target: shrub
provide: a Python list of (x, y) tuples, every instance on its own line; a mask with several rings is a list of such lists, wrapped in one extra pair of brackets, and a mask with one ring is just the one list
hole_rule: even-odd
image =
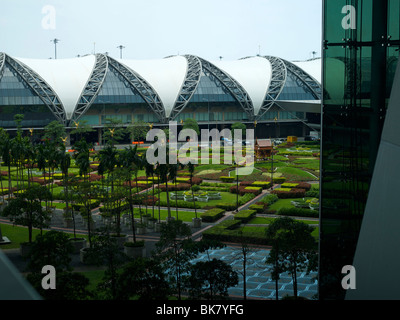
[(251, 205), (250, 204), (249, 209), (254, 210), (258, 213), (262, 213), (264, 210), (264, 205), (263, 205), (253, 204), (255, 205)]
[(273, 178), (273, 182), (277, 184), (281, 184), (285, 182), (286, 180), (286, 178), (284, 177), (275, 177), (277, 178)]
[(213, 222), (220, 219), (223, 215), (225, 212), (225, 210), (221, 208), (213, 208), (215, 209), (211, 209), (201, 214), (202, 221), (207, 222)]
[(266, 196), (259, 201), (269, 206), (278, 201), (279, 199), (277, 195), (275, 194), (270, 194)]
[[(190, 184), (186, 183), (179, 183), (176, 185), (173, 183), (168, 183), (168, 190), (171, 191), (180, 191), (189, 190), (190, 188)], [(162, 191), (166, 191), (166, 184), (160, 184), (159, 189)]]
[[(257, 195), (261, 194), (262, 190), (262, 188), (260, 187), (251, 187), (239, 186), (239, 188), (236, 187), (238, 186), (232, 186), (229, 191), (235, 194), (239, 192), (240, 195), (242, 196), (248, 193), (255, 194), (253, 195)], [(237, 191), (238, 190), (240, 191)]]
[(319, 191), (314, 190), (314, 192), (312, 189), (311, 191), (307, 191), (305, 194), (306, 197), (310, 197), (317, 198), (319, 197)]
[(287, 191), (283, 190), (285, 189), (283, 188), (279, 189), (276, 189), (271, 192), (273, 194), (277, 195), (280, 199), (295, 198), (301, 198), (305, 197), (305, 190), (303, 189), (287, 189)]
[(232, 211), (236, 209), (236, 204), (230, 203), (225, 203), (221, 202), (223, 203), (219, 203), (215, 206), (218, 208), (224, 209), (224, 210), (228, 211)]
[(242, 221), (242, 223), (245, 223), (249, 221), (255, 216), (256, 212), (256, 210), (243, 210), (236, 214), (235, 213), (234, 219)]
[(288, 188), (290, 189), (295, 188), (300, 184), (296, 183), (283, 183), (282, 185), (281, 183), (281, 188)]
[(272, 185), (273, 184), (269, 181), (256, 181), (251, 184), (251, 185), (255, 187), (261, 187), (263, 189), (267, 189), (271, 187)]
[(260, 195), (262, 191), (262, 187), (245, 187), (244, 190), (244, 192), (249, 192), (254, 193), (258, 195), (259, 193)]
[(224, 182), (231, 182), (235, 181), (235, 177), (224, 176), (220, 176), (220, 180)]
[(278, 211), (278, 215), (289, 216), (307, 217), (311, 217), (318, 218), (319, 216), (319, 212), (314, 210), (301, 208), (283, 208)]

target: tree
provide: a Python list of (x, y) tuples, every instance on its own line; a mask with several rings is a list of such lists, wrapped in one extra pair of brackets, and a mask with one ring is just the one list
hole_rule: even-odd
[(66, 135), (65, 126), (56, 120), (49, 123), (49, 124), (45, 126), (44, 131), (45, 133), (43, 137), (44, 139), (56, 144), (57, 146), (61, 146), (64, 138)]
[[(147, 179), (150, 175), (152, 178), (152, 217), (154, 220), (154, 207), (155, 203), (154, 186), (154, 165), (149, 163), (145, 158), (144, 163), (145, 168), (145, 172)], [(147, 214), (147, 209), (146, 212)]]
[(32, 272), (41, 272), (44, 265), (50, 265), (54, 267), (57, 272), (66, 271), (71, 271), (70, 263), (72, 259), (70, 255), (73, 253), (73, 247), (69, 237), (66, 233), (50, 230), (42, 235), (38, 235), (33, 243), (28, 268)]
[(170, 288), (166, 279), (166, 275), (158, 260), (148, 258), (138, 257), (133, 260), (123, 267), (123, 269), (118, 278), (118, 286), (117, 284), (118, 292), (117, 299), (126, 300), (137, 296), (139, 300), (166, 300), (170, 292)]
[(128, 182), (129, 186), (129, 191), (128, 200), (131, 219), (131, 223), (133, 238), (133, 242), (136, 242), (135, 224), (134, 213), (133, 201), (132, 186), (132, 170), (134, 170), (133, 166), (134, 166), (136, 160), (137, 154), (136, 156), (137, 146), (133, 147), (125, 148), (121, 154), (121, 164), (125, 171), (125, 182)]
[(77, 122), (74, 121), (75, 127), (76, 128), (71, 131), (71, 135), (77, 135), (79, 136), (79, 140), (82, 140), (85, 134), (95, 131), (94, 130), (90, 125), (88, 125), (86, 120), (82, 120)]
[(149, 124), (142, 121), (138, 121), (130, 124), (127, 128), (127, 130), (130, 134), (131, 140), (134, 141), (138, 140), (145, 139), (148, 131), (150, 130), (150, 126)]
[(107, 145), (108, 144), (112, 146), (110, 147), (114, 147), (114, 145), (123, 139), (126, 132), (126, 129), (122, 127), (122, 121), (117, 119), (110, 118), (106, 118), (105, 120), (106, 122), (103, 131), (103, 138)]
[(191, 264), (190, 262), (196, 255), (196, 250), (193, 250), (195, 243), (191, 238), (191, 228), (180, 220), (175, 221), (170, 219), (167, 223), (162, 224), (159, 241), (156, 243), (157, 255), (160, 260), (164, 270), (167, 270), (168, 280), (172, 289), (177, 295), (179, 300), (181, 300), (181, 294), (189, 272)]
[(234, 271), (231, 266), (222, 260), (215, 259), (210, 259), (209, 252), (210, 249), (224, 248), (226, 245), (218, 241), (201, 239), (201, 240), (196, 242), (194, 246), (191, 249), (193, 253), (197, 254), (201, 252), (207, 252), (207, 260), (197, 262), (190, 267), (190, 275), (187, 280), (188, 284), (190, 298), (195, 299), (205, 299), (209, 300), (220, 299), (224, 299), (228, 297), (228, 288), (235, 286), (239, 283), (237, 272)]
[(232, 267), (225, 262), (221, 260), (213, 258), (211, 261), (199, 261), (191, 267), (191, 272), (189, 280), (191, 284), (190, 289), (192, 298), (200, 299), (204, 298), (208, 300), (223, 299), (228, 297), (228, 288), (237, 285), (239, 281), (237, 273), (232, 268)]
[(198, 124), (196, 120), (191, 118), (188, 118), (184, 120), (183, 127), (182, 129), (190, 129), (194, 130), (197, 134), (198, 135), (200, 135), (200, 130)]
[(246, 125), (241, 122), (236, 122), (231, 125), (231, 130), (232, 138), (234, 138), (235, 137), (234, 130), (242, 130), (242, 140), (246, 135)]
[(97, 258), (98, 263), (104, 263), (107, 267), (104, 274), (102, 281), (98, 285), (98, 289), (100, 289), (100, 297), (102, 296), (106, 299), (117, 299), (118, 295), (118, 280), (119, 276), (118, 273), (118, 269), (126, 262), (127, 258), (126, 256), (119, 248), (115, 238), (110, 236), (107, 230), (103, 229), (100, 233), (98, 233), (94, 236), (93, 243), (93, 253)]
[(315, 258), (317, 249), (315, 238), (310, 234), (314, 231), (312, 227), (300, 221), (295, 220), (289, 217), (283, 217), (275, 220), (270, 224), (267, 230), (267, 238), (272, 240), (273, 248), (273, 253), (265, 262), (274, 264), (273, 275), (276, 278), (280, 272), (287, 272), (292, 276), (294, 296), (297, 300), (297, 272), (306, 270), (307, 273), (316, 270)]
[(12, 141), (10, 138), (8, 133), (2, 128), (0, 128), (0, 136), (1, 156), (2, 160), (4, 163), (8, 168), (8, 196), (10, 199), (11, 189), (11, 165), (12, 159), (11, 155)]
[[(70, 154), (61, 149), (62, 150), (59, 150), (57, 155), (59, 168), (60, 168), (62, 173), (63, 179), (64, 194), (66, 206), (65, 211), (67, 217), (71, 216), (70, 215), (70, 210), (72, 209), (70, 206), (70, 198), (69, 187), (70, 183), (69, 178), (69, 170), (71, 163), (71, 158)], [(76, 232), (75, 215), (71, 214), (73, 222), (73, 230), (74, 238), (76, 238)]]
[(40, 186), (32, 185), (23, 192), (17, 194), (15, 198), (10, 200), (8, 204), (3, 210), (3, 214), (10, 217), (10, 220), (16, 224), (22, 225), (28, 227), (28, 242), (32, 244), (32, 232), (34, 227), (40, 228), (42, 231), (42, 228), (47, 226), (46, 222), (49, 218), (46, 210), (43, 210), (41, 202), (42, 200), (51, 198), (51, 194), (46, 187)]
[(177, 176), (179, 165), (180, 164), (172, 164), (170, 165), (169, 166), (169, 177), (175, 184), (175, 189), (176, 195), (175, 199), (176, 213), (176, 220), (178, 220), (178, 205), (177, 201), (178, 197), (177, 196), (178, 192), (177, 185)]
[(194, 171), (195, 169), (194, 165), (190, 162), (188, 164), (188, 168), (190, 175), (190, 181), (192, 196), (193, 202), (194, 204), (195, 216), (197, 219), (197, 213), (195, 197), (194, 198), (193, 184), (192, 180)]
[[(72, 268), (70, 267), (71, 257), (70, 255), (73, 251), (73, 247), (67, 234), (62, 232), (51, 230), (42, 235), (38, 235), (32, 246), (30, 258), (28, 266), (30, 272), (27, 277), (27, 279), (44, 299), (49, 300), (71, 300), (86, 299), (91, 297), (91, 293), (86, 289), (89, 284), (89, 280), (82, 274), (70, 272)], [(42, 280), (44, 276), (41, 269), (46, 265), (50, 265), (54, 267), (56, 272), (56, 290), (45, 290), (42, 286)]]

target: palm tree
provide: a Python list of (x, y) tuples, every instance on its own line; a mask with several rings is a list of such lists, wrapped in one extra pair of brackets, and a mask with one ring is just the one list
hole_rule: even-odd
[(165, 182), (166, 188), (167, 209), (168, 211), (168, 219), (170, 219), (171, 218), (169, 192), (168, 184), (169, 176), (168, 178), (169, 169), (169, 165), (167, 164), (161, 164), (159, 165), (160, 171), (159, 170), (161, 181), (161, 182)]
[[(0, 128), (0, 153), (2, 160), (4, 163), (8, 168), (8, 197), (10, 197), (11, 189), (11, 157), (10, 153), (11, 147), (11, 141), (9, 136), (7, 132), (2, 128)], [(3, 188), (2, 179), (0, 179), (2, 192), (3, 194)], [(3, 196), (3, 201), (4, 199), (4, 194)]]
[(195, 216), (197, 219), (197, 212), (195, 199), (193, 189), (193, 185), (192, 180), (195, 167), (194, 166), (190, 161), (188, 164), (188, 167), (190, 175), (190, 181), (192, 196), (194, 204)]
[[(157, 176), (158, 193), (159, 192), (160, 194), (160, 179), (161, 171), (160, 173), (161, 168), (159, 162), (157, 162), (156, 165), (155, 170), (154, 170)], [(159, 224), (161, 221), (161, 214), (160, 210), (161, 202), (161, 197), (159, 196), (158, 204), (159, 218)]]
[[(150, 175), (152, 178), (152, 194), (153, 198), (152, 205), (152, 216), (154, 220), (154, 197), (154, 166), (155, 165), (151, 164), (145, 160), (145, 170), (147, 179)], [(147, 212), (147, 207), (146, 209), (146, 214)]]
[[(58, 155), (58, 163), (60, 168), (62, 172), (63, 180), (64, 191), (66, 207), (66, 215), (69, 216), (70, 205), (69, 200), (69, 170), (71, 163), (71, 158), (70, 154), (65, 152), (65, 150), (59, 150)], [(73, 224), (73, 228), (74, 238), (76, 238), (76, 233), (75, 218), (74, 214), (72, 214)]]
[(133, 201), (132, 188), (132, 167), (135, 161), (137, 148), (136, 146), (132, 148), (131, 145), (130, 147), (125, 149), (122, 153), (121, 156), (122, 160), (121, 162), (123, 167), (126, 168), (127, 172), (126, 178), (129, 184), (129, 200), (128, 200), (131, 218), (131, 223), (133, 238), (133, 242), (136, 242), (135, 224), (134, 215)]
[(169, 178), (174, 181), (175, 185), (175, 189), (176, 195), (175, 199), (176, 211), (176, 220), (178, 220), (178, 205), (177, 201), (178, 197), (177, 184), (177, 175), (179, 164), (173, 164), (169, 166)]
[(92, 194), (91, 185), (89, 177), (90, 160), (89, 155), (90, 157), (90, 146), (83, 138), (77, 143), (75, 144), (74, 148), (76, 151), (75, 155), (74, 153), (75, 161), (79, 168), (79, 175), (84, 177), (83, 183), (78, 183), (78, 187), (77, 194), (78, 198), (80, 198), (80, 202), (83, 203), (86, 212), (87, 218), (88, 234), (89, 242), (89, 246), (92, 247), (91, 234), (91, 216)]
[[(100, 166), (108, 173), (107, 182), (108, 191), (107, 202), (110, 204), (105, 207), (112, 212), (112, 208), (115, 203), (112, 198), (114, 194), (114, 170), (118, 163), (118, 152), (116, 148), (111, 144), (107, 144), (105, 148), (99, 152), (100, 162)], [(118, 229), (120, 220), (118, 216), (116, 217), (117, 227)]]

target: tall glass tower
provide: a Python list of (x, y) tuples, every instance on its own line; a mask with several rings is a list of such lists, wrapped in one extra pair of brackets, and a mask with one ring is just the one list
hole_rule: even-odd
[(323, 17), (323, 94), (321, 163), (320, 254), (319, 299), (345, 299), (346, 292), (341, 285), (343, 266), (352, 265), (368, 197), (390, 96), (399, 55), (400, 35), (400, 5), (398, 0), (324, 0)]

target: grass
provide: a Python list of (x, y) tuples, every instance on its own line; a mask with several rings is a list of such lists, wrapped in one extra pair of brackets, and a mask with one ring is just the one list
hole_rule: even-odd
[[(195, 219), (195, 212), (193, 211), (182, 211), (178, 209), (178, 216), (179, 220), (181, 220), (185, 222), (191, 222), (194, 217)], [(160, 219), (165, 221), (168, 215), (168, 210), (164, 209), (160, 209)], [(154, 206), (154, 217), (158, 219), (159, 217), (159, 213), (158, 206)], [(176, 212), (175, 207), (171, 207), (170, 211), (171, 215), (171, 216), (176, 217)], [(139, 210), (138, 208), (135, 208), (134, 213), (135, 218), (139, 218), (140, 217)], [(153, 215), (153, 213), (152, 206), (148, 206), (147, 213), (148, 214)], [(142, 215), (146, 213), (146, 209), (143, 205), (142, 208)], [(200, 215), (200, 212), (197, 212), (198, 216)]]
[[(264, 224), (266, 225), (270, 224), (277, 218), (271, 218), (257, 217), (255, 218), (254, 218), (247, 223), (250, 225), (258, 224), (262, 225)], [(307, 220), (298, 220), (300, 221), (310, 225), (318, 225), (319, 223), (319, 221)]]
[[(304, 199), (300, 198), (295, 199), (289, 198), (291, 199), (281, 199), (276, 202), (269, 207), (271, 210), (275, 210), (278, 211), (283, 208), (294, 208), (294, 207), (291, 203), (291, 201), (301, 201)], [(305, 200), (309, 200), (313, 198), (304, 198)]]
[(281, 173), (290, 181), (309, 181), (318, 180), (318, 178), (307, 172), (298, 168), (292, 167), (279, 167), (276, 171)]
[[(11, 224), (0, 224), (3, 236), (7, 237), (11, 242), (10, 244), (0, 246), (1, 249), (12, 249), (19, 248), (20, 244), (20, 243), (27, 242), (28, 240), (28, 227), (9, 225)], [(36, 238), (40, 233), (40, 229), (33, 229), (32, 240), (33, 242)], [(79, 237), (87, 238), (87, 236), (85, 235), (79, 235)], [(73, 237), (73, 233), (66, 233), (71, 237)], [(43, 233), (48, 232), (45, 230), (43, 230)]]

